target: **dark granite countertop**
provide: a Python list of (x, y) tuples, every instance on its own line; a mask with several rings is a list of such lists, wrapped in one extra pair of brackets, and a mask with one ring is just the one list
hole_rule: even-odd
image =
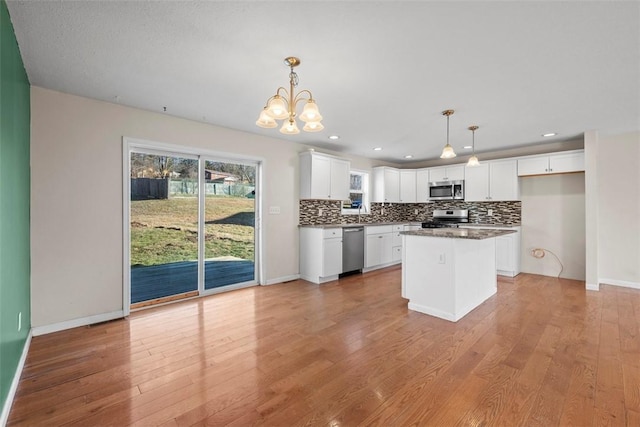
[(472, 227), (476, 228), (491, 227), (519, 227), (522, 225), (519, 223), (504, 224), (488, 223), (466, 223), (464, 224), (460, 224), (461, 227)]
[(507, 234), (515, 233), (516, 230), (483, 229), (473, 228), (468, 229), (454, 228), (436, 228), (434, 229), (423, 229), (411, 231), (404, 231), (399, 234), (415, 236), (451, 238), (470, 239), (479, 240), (501, 236)]
[(365, 226), (373, 226), (396, 225), (406, 224), (415, 225), (421, 225), (421, 222), (413, 221), (402, 221), (398, 222), (388, 222), (366, 223), (357, 223), (335, 224), (324, 224), (302, 225), (298, 225), (299, 228), (343, 228)]

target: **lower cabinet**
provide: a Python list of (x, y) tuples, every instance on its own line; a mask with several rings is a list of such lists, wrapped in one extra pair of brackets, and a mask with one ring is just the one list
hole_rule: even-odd
[(392, 259), (392, 233), (391, 226), (372, 226), (365, 228), (366, 232), (365, 263), (365, 268), (370, 268), (391, 263)]
[(397, 262), (401, 262), (402, 258), (402, 236), (400, 232), (404, 231), (404, 225), (393, 225), (392, 238), (392, 262), (396, 263)]
[(521, 271), (520, 255), (521, 253), (521, 227), (513, 227), (516, 229), (516, 233), (514, 233), (496, 238), (496, 262), (497, 274), (510, 277), (516, 277)]
[[(333, 280), (337, 280), (342, 272), (342, 261), (343, 229), (339, 227), (326, 228), (303, 227), (299, 228), (300, 243), (300, 255), (299, 260), (300, 278), (315, 283), (322, 283)], [(405, 224), (365, 226), (365, 265), (363, 271), (369, 271), (400, 263), (402, 259), (402, 236), (400, 232), (410, 229), (420, 228), (420, 226), (412, 226)]]
[(342, 228), (322, 228), (302, 227), (300, 230), (300, 260), (299, 265), (301, 278), (314, 283), (323, 283), (329, 281), (338, 279), (338, 275), (342, 272)]
[(521, 227), (480, 226), (477, 227), (463, 226), (460, 228), (484, 228), (499, 229), (516, 230), (516, 233), (500, 236), (496, 238), (496, 270), (498, 275), (514, 277), (520, 273), (520, 255)]
[(387, 266), (401, 262), (402, 256), (402, 237), (399, 233), (405, 229), (403, 224), (398, 224), (394, 225), (374, 226), (366, 226), (365, 269), (371, 270)]

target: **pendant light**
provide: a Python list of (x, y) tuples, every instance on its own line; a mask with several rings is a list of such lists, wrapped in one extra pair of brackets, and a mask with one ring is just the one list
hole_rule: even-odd
[(475, 152), (475, 132), (479, 127), (474, 125), (467, 128), (472, 131), (472, 156), (470, 157), (466, 166), (472, 167), (474, 166), (478, 166), (479, 164), (478, 158), (476, 157)]
[(446, 110), (442, 112), (442, 115), (445, 115), (447, 118), (447, 137), (446, 144), (443, 149), (440, 158), (447, 159), (453, 158), (456, 157), (456, 153), (454, 152), (453, 148), (449, 143), (449, 118), (454, 112), (454, 110)]

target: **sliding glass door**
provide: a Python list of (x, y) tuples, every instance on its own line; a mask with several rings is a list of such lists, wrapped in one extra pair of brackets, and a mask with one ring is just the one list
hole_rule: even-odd
[(134, 309), (184, 298), (257, 284), (256, 251), (256, 200), (259, 163), (255, 161), (231, 161), (193, 153), (167, 152), (147, 147), (138, 147), (128, 146), (128, 216), (128, 259), (130, 308)]
[(131, 152), (130, 229), (131, 303), (133, 308), (156, 303), (198, 295), (198, 159), (193, 158), (138, 152)]
[(205, 160), (205, 167), (204, 247), (205, 257), (204, 283), (207, 290), (221, 287), (232, 284), (248, 282), (255, 280), (255, 191), (256, 166), (252, 165), (212, 160)]

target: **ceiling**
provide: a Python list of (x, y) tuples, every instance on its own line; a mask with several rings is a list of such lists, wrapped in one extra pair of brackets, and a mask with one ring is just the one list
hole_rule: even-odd
[[(470, 154), (471, 133), (466, 127), (477, 124), (476, 151), (480, 153), (573, 139), (594, 128), (602, 134), (616, 134), (640, 130), (640, 3), (635, 1), (571, 2), (478, 1), (462, 2), (374, 2), (172, 1), (6, 1), (31, 85), (159, 112), (176, 116), (362, 156), (399, 163), (438, 158), (446, 137), (446, 119), (440, 112), (452, 108), (450, 141), (461, 158)], [(288, 86), (288, 70), (282, 59), (291, 55), (300, 57), (298, 89), (311, 89), (324, 118), (324, 131), (285, 137), (275, 129), (260, 129), (254, 124), (263, 105), (279, 86)], [(336, 142), (327, 139), (332, 133), (341, 136)], [(557, 132), (556, 137), (542, 138), (547, 132)]]

